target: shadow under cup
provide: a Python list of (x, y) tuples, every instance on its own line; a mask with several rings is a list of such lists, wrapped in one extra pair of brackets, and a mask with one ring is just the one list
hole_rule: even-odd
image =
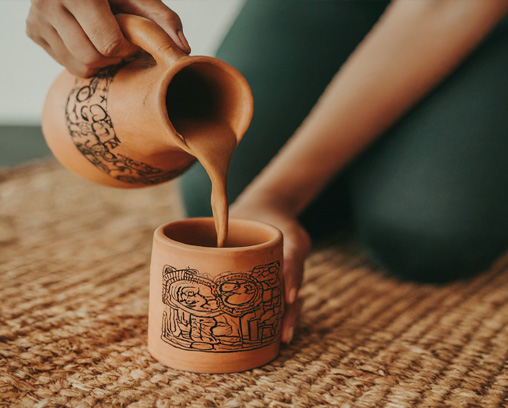
[(224, 248), (217, 248), (213, 218), (192, 218), (160, 226), (155, 232), (151, 260), (148, 348), (152, 355), (162, 363), (173, 368), (196, 372), (219, 373), (242, 371), (263, 365), (277, 357), (279, 350), (282, 318), (284, 310), (284, 284), (282, 274), (282, 233), (273, 226), (252, 220), (230, 219), (228, 239)]

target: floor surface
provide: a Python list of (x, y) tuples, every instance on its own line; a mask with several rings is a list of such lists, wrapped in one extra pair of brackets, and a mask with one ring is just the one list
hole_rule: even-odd
[[(168, 183), (143, 189), (112, 189), (85, 181), (51, 160), (0, 170), (0, 407), (21, 407), (240, 408), (303, 408), (312, 407), (399, 408), (427, 407), (480, 408), (508, 407), (508, 256), (481, 275), (440, 286), (404, 282), (389, 277), (371, 265), (352, 240), (334, 241), (313, 250), (307, 261), (304, 283), (299, 298), (303, 307), (292, 344), (282, 347), (279, 358), (262, 367), (240, 373), (220, 375), (187, 373), (168, 368), (154, 360), (147, 349), (150, 253), (154, 228), (184, 215), (176, 183)], [(199, 316), (182, 313), (180, 324), (211, 336), (221, 336)], [(187, 268), (190, 262), (177, 266)]]

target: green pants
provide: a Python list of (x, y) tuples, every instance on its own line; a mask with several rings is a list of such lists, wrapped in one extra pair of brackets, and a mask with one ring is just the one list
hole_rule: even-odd
[[(503, 20), (464, 63), (365, 152), (345, 168), (301, 216), (301, 221), (315, 239), (337, 231), (347, 225), (352, 228), (367, 253), (388, 271), (409, 279), (432, 281), (443, 281), (478, 272), (489, 266), (508, 246), (508, 18)], [(331, 79), (382, 13), (387, 5), (387, 1), (251, 0), (245, 5), (216, 55), (241, 71), (252, 87), (255, 104), (254, 120), (233, 157), (230, 169), (228, 188), (231, 202), (263, 168), (291, 136), (313, 106)], [(180, 180), (188, 216), (210, 215), (210, 181), (200, 165), (196, 165)]]

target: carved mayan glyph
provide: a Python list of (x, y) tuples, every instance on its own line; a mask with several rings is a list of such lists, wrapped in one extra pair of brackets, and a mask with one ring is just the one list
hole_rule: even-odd
[(162, 301), (167, 306), (163, 314), (162, 331), (163, 340), (178, 348), (211, 352), (224, 352), (248, 350), (265, 346), (275, 340), (280, 331), (280, 324), (283, 310), (282, 305), (282, 291), (279, 273), (280, 265), (278, 261), (270, 264), (257, 266), (250, 271), (244, 272), (225, 272), (212, 279), (196, 270), (190, 269), (179, 270), (167, 264), (163, 270), (163, 280)]

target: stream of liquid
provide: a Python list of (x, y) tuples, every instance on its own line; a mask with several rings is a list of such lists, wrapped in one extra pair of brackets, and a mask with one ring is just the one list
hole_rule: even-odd
[(227, 239), (228, 229), (228, 202), (226, 184), (227, 186), (227, 175), (230, 162), (232, 155), (237, 144), (235, 133), (228, 124), (214, 121), (201, 120), (197, 121), (181, 119), (174, 122), (174, 126), (184, 138), (187, 145), (206, 171), (211, 181), (212, 186), (211, 203), (215, 227), (217, 234), (217, 247), (223, 247)]

